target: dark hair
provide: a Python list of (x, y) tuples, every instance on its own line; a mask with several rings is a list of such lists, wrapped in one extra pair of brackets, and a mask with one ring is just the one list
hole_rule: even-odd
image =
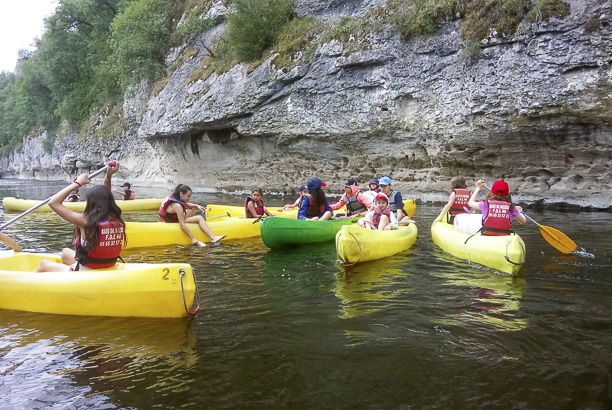
[(256, 192), (258, 192), (263, 198), (263, 192), (261, 188), (256, 188), (252, 190), (251, 193)]
[(511, 196), (510, 194), (506, 195), (500, 195), (490, 192), (486, 195), (484, 201), (496, 200), (494, 201), (502, 201), (510, 203), (510, 212), (514, 212), (515, 206), (512, 202)]
[[(86, 245), (84, 250), (88, 252), (95, 249), (98, 245), (99, 235), (99, 226), (102, 221), (106, 219), (111, 218), (118, 222), (120, 226), (125, 227), (125, 223), (121, 217), (122, 211), (115, 202), (111, 189), (104, 185), (98, 185), (87, 191), (86, 197), (86, 205), (83, 213), (87, 216), (87, 223), (85, 227), (85, 235)], [(75, 240), (78, 233), (80, 235), (80, 229), (76, 226), (73, 237)], [(125, 244), (127, 244), (127, 237), (124, 231), (123, 239)]]
[(323, 205), (327, 203), (326, 195), (325, 194), (322, 188), (319, 186), (311, 196), (313, 200), (313, 203), (314, 209), (318, 211), (321, 207), (321, 205)]
[(178, 184), (180, 185), (177, 185), (172, 194), (173, 197), (177, 199), (180, 199), (180, 194), (182, 193), (184, 194), (192, 190), (189, 186), (182, 184)]
[(450, 184), (451, 182), (451, 190), (460, 189), (466, 189), (467, 185), (463, 176), (456, 176), (451, 179)]

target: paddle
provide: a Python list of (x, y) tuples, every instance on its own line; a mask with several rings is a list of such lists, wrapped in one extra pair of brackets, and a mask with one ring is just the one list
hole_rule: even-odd
[(224, 217), (231, 217), (231, 215), (228, 211), (227, 213), (210, 217), (206, 218), (205, 216), (205, 220), (207, 220), (207, 221), (212, 219)]
[[(52, 199), (54, 194), (40, 203), (25, 211), (8, 221), (0, 225), (0, 230), (4, 229), (4, 228), (26, 215), (32, 212), (42, 206), (46, 204)], [(89, 180), (103, 172), (110, 166), (114, 166), (116, 163), (115, 161), (111, 161), (106, 165), (98, 170), (90, 174), (88, 177)]]
[[(570, 253), (576, 249), (577, 245), (568, 237), (560, 231), (554, 228), (546, 226), (540, 224), (525, 213), (525, 212), (521, 212), (524, 216), (533, 222), (537, 225), (539, 229), (541, 234), (546, 241), (554, 247), (563, 253)], [(485, 185), (485, 186), (490, 192), (491, 189)]]

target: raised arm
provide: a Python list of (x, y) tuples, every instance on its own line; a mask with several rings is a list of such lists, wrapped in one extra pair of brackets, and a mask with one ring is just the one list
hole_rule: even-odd
[(479, 201), (478, 203), (477, 198), (480, 192), (484, 186), (484, 182), (482, 180), (478, 180), (475, 185), (476, 185), (476, 187), (473, 193), (468, 202), (468, 205), (472, 208), (478, 211), (480, 210)]

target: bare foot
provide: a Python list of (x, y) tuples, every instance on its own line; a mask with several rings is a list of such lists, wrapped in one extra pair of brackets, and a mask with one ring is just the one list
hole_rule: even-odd
[(215, 238), (210, 240), (213, 243), (215, 243), (223, 239), (228, 235), (226, 234), (224, 234), (220, 236), (215, 236)]

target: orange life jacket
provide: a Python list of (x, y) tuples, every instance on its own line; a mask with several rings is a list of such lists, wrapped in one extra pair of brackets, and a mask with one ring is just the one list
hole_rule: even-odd
[(483, 223), (482, 234), (485, 235), (496, 236), (509, 235), (511, 232), (510, 209), (511, 205), (509, 202), (492, 200), (488, 202), (488, 211)]
[(168, 213), (167, 208), (172, 202), (179, 203), (182, 207), (184, 213), (186, 209), (186, 204), (183, 202), (175, 198), (171, 195), (168, 195), (162, 202), (160, 206), (159, 212), (159, 216), (162, 221), (166, 222), (175, 223), (179, 221), (176, 213)]
[(98, 269), (110, 267), (115, 265), (121, 251), (124, 234), (124, 225), (116, 220), (110, 218), (99, 223), (99, 236), (97, 246), (86, 253), (82, 243), (80, 233), (77, 234), (75, 246), (76, 252), (75, 257), (78, 263), (77, 270), (79, 265), (94, 269)]
[(382, 215), (386, 215), (388, 219), (389, 223), (391, 220), (391, 211), (388, 207), (381, 211), (379, 207), (375, 207), (373, 217), (373, 223), (376, 228), (380, 227), (379, 226)]
[[(246, 218), (257, 218), (257, 217), (265, 214), (264, 208), (264, 204), (262, 200), (255, 201), (251, 196), (248, 196), (245, 201), (244, 205)], [(252, 214), (248, 207), (248, 203), (250, 202), (253, 201), (255, 205), (256, 215)]]

